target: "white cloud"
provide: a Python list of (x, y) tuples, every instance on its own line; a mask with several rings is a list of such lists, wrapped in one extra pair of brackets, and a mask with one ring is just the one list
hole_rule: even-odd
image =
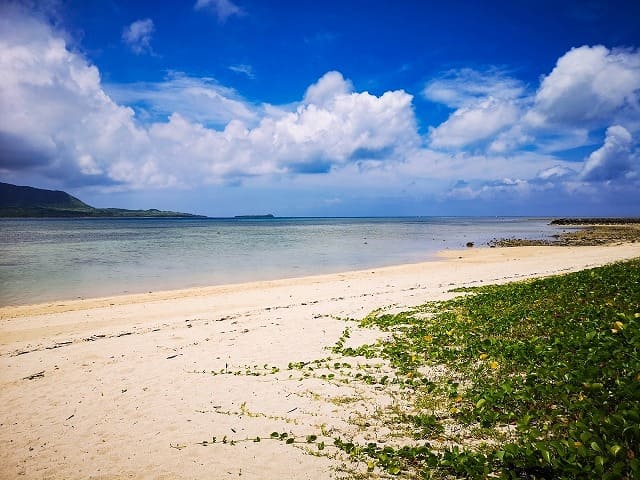
[[(520, 177), (508, 177), (500, 181), (487, 179), (480, 175), (473, 177), (473, 182), (462, 182), (453, 186), (447, 193), (447, 198), (458, 199), (491, 199), (512, 197), (537, 198), (539, 202), (546, 194), (551, 198), (579, 198), (594, 205), (601, 203), (603, 196), (610, 203), (618, 195), (625, 199), (626, 207), (633, 209), (632, 205), (637, 203), (637, 191), (640, 184), (640, 156), (634, 148), (634, 140), (631, 134), (623, 127), (615, 125), (607, 129), (604, 144), (589, 155), (583, 164), (572, 162), (559, 162), (554, 158), (539, 157), (537, 164), (542, 169), (535, 174), (530, 170), (504, 168), (506, 172), (520, 175)], [(497, 157), (493, 157), (492, 168), (498, 167)]]
[(148, 18), (135, 21), (128, 26), (124, 28), (122, 35), (122, 39), (131, 49), (135, 54), (152, 53), (151, 42), (151, 37), (154, 30), (154, 24), (152, 20)]
[(583, 46), (571, 50), (559, 58), (554, 69), (542, 79), (536, 92), (529, 93), (522, 83), (499, 71), (480, 72), (468, 69), (447, 72), (424, 86), (423, 95), (428, 99), (457, 108), (446, 121), (431, 130), (431, 145), (436, 148), (486, 148), (487, 152), (501, 154), (517, 151), (525, 146), (541, 152), (558, 152), (591, 144), (601, 128), (615, 124), (623, 126), (631, 132), (640, 131), (640, 53), (634, 50), (624, 49), (610, 50), (602, 46)]
[(505, 178), (516, 178), (527, 179), (536, 178), (542, 170), (558, 167), (570, 169), (575, 163), (560, 160), (556, 157), (530, 152), (523, 152), (513, 155), (498, 155), (472, 154), (462, 151), (450, 153), (425, 149), (419, 149), (409, 156), (407, 161), (393, 168), (406, 178), (431, 178), (441, 182), (462, 179), (469, 181), (486, 183)]
[(602, 46), (584, 46), (570, 50), (560, 58), (552, 72), (544, 78), (535, 96), (535, 104), (525, 119), (534, 127), (559, 126), (595, 128), (618, 123), (623, 125), (632, 124), (640, 127), (640, 52), (631, 50), (610, 50)]
[[(0, 18), (0, 69), (3, 73), (0, 82), (0, 102), (3, 106), (3, 114), (0, 118), (0, 132), (5, 142), (8, 137), (12, 143), (23, 146), (31, 157), (25, 160), (28, 168), (36, 169), (48, 175), (64, 174), (72, 183), (81, 180), (86, 183), (113, 182), (119, 180), (108, 173), (108, 165), (128, 156), (144, 142), (145, 133), (133, 123), (133, 110), (115, 104), (100, 87), (100, 76), (97, 68), (67, 49), (65, 42), (44, 23), (24, 16), (14, 10), (6, 10)], [(0, 157), (0, 166), (15, 163), (15, 159)]]
[[(521, 115), (522, 99), (525, 89), (521, 82), (508, 76), (503, 72), (494, 69), (486, 72), (481, 72), (470, 69), (461, 69), (447, 72), (426, 85), (422, 94), (429, 100), (443, 104), (456, 109), (445, 122), (430, 130), (430, 145), (435, 148), (464, 148), (468, 146), (476, 146), (478, 142), (489, 141), (517, 121)], [(500, 152), (504, 150), (508, 142), (504, 141), (491, 148)]]
[[(227, 182), (252, 176), (327, 172), (350, 164), (373, 165), (390, 161), (398, 162), (419, 143), (411, 96), (403, 91), (389, 91), (380, 96), (355, 92), (350, 82), (337, 72), (330, 72), (310, 86), (302, 102), (284, 109), (274, 106), (255, 107), (211, 79), (198, 79), (173, 73), (165, 82), (128, 85), (110, 85), (106, 94), (97, 69), (78, 53), (71, 52), (58, 34), (44, 23), (19, 15), (0, 19), (0, 67), (5, 74), (0, 78), (0, 100), (6, 111), (0, 119), (0, 151), (3, 155), (22, 152), (22, 157), (38, 152), (36, 159), (1, 158), (4, 170), (35, 169), (46, 175), (69, 178), (76, 184), (116, 184), (131, 188), (150, 186), (189, 186), (210, 182)], [(146, 108), (154, 114), (143, 123), (133, 109), (116, 102), (114, 98), (143, 112)]]
[(514, 102), (496, 99), (491, 97), (482, 100), (472, 105), (460, 108), (451, 114), (446, 121), (430, 131), (431, 146), (437, 148), (461, 148), (492, 137), (513, 123), (519, 118), (520, 110)]
[(208, 10), (214, 13), (220, 22), (223, 23), (230, 17), (234, 16), (241, 16), (245, 14), (245, 11), (230, 0), (197, 0), (194, 8), (197, 10)]
[(576, 172), (575, 170), (566, 166), (560, 165), (555, 165), (539, 172), (536, 178), (542, 181), (556, 181), (562, 179), (571, 178), (575, 176)]
[(149, 115), (157, 120), (167, 118), (173, 113), (178, 113), (192, 121), (205, 124), (218, 125), (224, 125), (234, 119), (252, 123), (258, 119), (256, 108), (244, 101), (236, 91), (221, 85), (213, 79), (204, 77), (194, 78), (178, 72), (171, 72), (163, 82), (140, 82), (125, 84), (113, 84), (105, 85), (105, 89), (115, 101), (133, 106), (142, 115)]
[(534, 137), (523, 129), (521, 124), (516, 124), (496, 135), (491, 141), (487, 150), (492, 154), (503, 154), (514, 151), (522, 145), (530, 144), (536, 141)]
[(473, 104), (488, 97), (505, 100), (511, 100), (521, 97), (525, 90), (524, 85), (518, 80), (509, 76), (505, 73), (495, 69), (485, 72), (464, 68), (464, 69), (448, 71), (428, 83), (423, 90), (423, 96), (431, 101), (444, 104), (453, 108), (457, 108)]
[[(416, 145), (417, 137), (410, 96), (403, 92), (387, 92), (379, 98), (366, 93), (336, 94), (329, 109), (312, 104), (300, 104), (295, 111), (276, 117), (265, 116), (253, 129), (238, 120), (232, 121), (221, 131), (206, 128), (177, 114), (172, 115), (168, 123), (154, 123), (148, 132), (158, 158), (185, 159), (189, 172), (175, 172), (175, 176), (183, 178), (186, 183), (217, 182), (235, 178), (269, 175), (327, 173), (333, 168), (364, 161), (388, 161), (395, 153), (402, 158), (403, 150)], [(165, 167), (169, 170), (176, 169), (170, 159)]]
[(251, 79), (255, 79), (255, 75), (251, 66), (250, 65), (242, 64), (235, 64), (237, 65), (232, 65), (228, 67), (231, 71), (242, 74), (246, 75), (247, 77)]
[(452, 187), (445, 195), (447, 199), (456, 199), (469, 200), (484, 199), (482, 200), (501, 198), (516, 197), (520, 198), (528, 196), (537, 188), (530, 184), (527, 180), (507, 177), (499, 180), (473, 185), (465, 183), (461, 183)]
[(353, 91), (353, 86), (350, 82), (345, 80), (340, 72), (335, 71), (331, 71), (322, 76), (316, 83), (309, 86), (305, 94), (304, 101), (307, 104), (314, 104), (318, 106), (325, 106), (329, 105), (339, 96), (348, 94)]
[(491, 153), (511, 153), (519, 151), (524, 147), (535, 149), (537, 152), (551, 154), (589, 145), (595, 143), (592, 139), (589, 129), (566, 126), (562, 128), (558, 127), (554, 129), (533, 128), (529, 125), (520, 117), (514, 125), (497, 135), (494, 140), (490, 143), (488, 151)]
[[(298, 169), (317, 168), (321, 170), (324, 163), (343, 164), (351, 161), (368, 160), (401, 160), (403, 151), (414, 148), (419, 140), (416, 131), (415, 119), (411, 105), (412, 97), (403, 91), (389, 91), (379, 97), (366, 93), (346, 93), (344, 88), (332, 89), (333, 96), (328, 94), (329, 90), (322, 88), (316, 91), (311, 86), (303, 102), (296, 111), (276, 120), (265, 118), (258, 127), (250, 133), (250, 137), (261, 143), (260, 151), (266, 150), (289, 164), (287, 168), (292, 171)], [(315, 86), (324, 86), (326, 75)], [(328, 74), (333, 85), (334, 74)], [(309, 103), (315, 97), (320, 103)], [(318, 98), (314, 95), (319, 92), (323, 92)]]
[(604, 181), (616, 179), (636, 172), (640, 166), (638, 163), (639, 157), (632, 152), (633, 142), (631, 134), (623, 127), (615, 124), (607, 129), (604, 143), (602, 147), (590, 154), (585, 163), (582, 172), (579, 174), (581, 179), (589, 181)]
[[(180, 121), (180, 129), (173, 125), (177, 120), (174, 116), (169, 124), (155, 124), (153, 134), (174, 135), (173, 143), (183, 145), (190, 158), (208, 159), (216, 176), (266, 175), (277, 173), (325, 173), (333, 167), (370, 159), (383, 161), (414, 145), (417, 140), (415, 121), (411, 107), (411, 97), (403, 92), (386, 92), (381, 98), (365, 93), (336, 93), (329, 105), (324, 107), (305, 102), (300, 104), (295, 111), (273, 116), (264, 116), (254, 128), (247, 127), (244, 122), (236, 120), (229, 123), (223, 131), (208, 130), (194, 124)], [(213, 158), (210, 152), (217, 152)]]

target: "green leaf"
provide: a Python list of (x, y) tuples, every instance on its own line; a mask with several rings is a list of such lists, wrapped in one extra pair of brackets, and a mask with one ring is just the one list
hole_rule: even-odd
[(551, 464), (551, 459), (550, 454), (548, 450), (541, 450), (541, 455), (544, 460), (545, 461), (549, 464)]

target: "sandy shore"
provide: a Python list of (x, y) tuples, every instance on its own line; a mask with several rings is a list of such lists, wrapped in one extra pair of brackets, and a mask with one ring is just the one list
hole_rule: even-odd
[[(348, 431), (354, 415), (365, 416), (386, 402), (384, 392), (345, 385), (318, 378), (302, 379), (286, 367), (291, 362), (310, 361), (331, 355), (325, 347), (333, 345), (344, 330), (347, 318), (359, 319), (376, 308), (401, 308), (450, 297), (451, 288), (501, 282), (573, 271), (640, 255), (640, 244), (590, 247), (525, 247), (448, 251), (432, 262), (313, 277), (17, 307), (0, 308), (0, 478), (180, 478), (321, 479), (334, 477), (340, 458), (309, 455), (303, 446), (265, 440), (272, 431), (287, 432), (301, 439), (310, 434)], [(359, 330), (351, 323), (353, 344), (373, 340), (377, 332)], [(261, 436), (262, 442), (219, 443), (223, 437), (238, 440)], [(201, 445), (215, 436), (218, 444)], [(348, 405), (336, 399), (354, 398)]]

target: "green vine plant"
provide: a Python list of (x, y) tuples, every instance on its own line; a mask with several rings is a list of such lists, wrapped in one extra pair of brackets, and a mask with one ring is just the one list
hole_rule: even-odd
[[(324, 454), (329, 446), (345, 463), (349, 478), (380, 478), (391, 477), (446, 479), (458, 478), (557, 479), (601, 478), (606, 479), (640, 479), (640, 259), (569, 274), (502, 285), (465, 289), (464, 295), (442, 302), (432, 302), (402, 313), (373, 312), (353, 327), (348, 325), (326, 358), (309, 362), (290, 362), (286, 367), (291, 381), (314, 379), (358, 388), (352, 396), (334, 397), (341, 407), (357, 406), (366, 395), (386, 394), (390, 401), (372, 415), (356, 412), (350, 417), (351, 429), (323, 430), (300, 437), (277, 432), (265, 436), (236, 440), (212, 438), (207, 444), (271, 440), (304, 447), (315, 446), (314, 454)], [(374, 343), (353, 346), (350, 339), (353, 328), (376, 328), (385, 337)], [(266, 365), (259, 369), (237, 368), (238, 375), (281, 374), (286, 368)]]

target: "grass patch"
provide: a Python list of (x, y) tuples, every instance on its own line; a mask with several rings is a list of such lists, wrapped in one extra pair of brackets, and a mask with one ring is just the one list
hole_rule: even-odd
[[(361, 324), (390, 332), (392, 340), (348, 349), (340, 341), (333, 352), (382, 358), (388, 360), (411, 395), (413, 411), (389, 418), (390, 427), (399, 430), (411, 428), (420, 442), (395, 447), (373, 444), (359, 445), (336, 438), (336, 446), (354, 458), (391, 475), (420, 476), (424, 478), (484, 478), (488, 475), (506, 478), (638, 478), (640, 473), (640, 261), (636, 260), (565, 275), (519, 283), (475, 288), (468, 295), (446, 302), (428, 304), (409, 312), (392, 315), (369, 315)], [(428, 368), (444, 364), (450, 372), (444, 377), (434, 379)], [(445, 424), (456, 425), (455, 434), (447, 435)]]

